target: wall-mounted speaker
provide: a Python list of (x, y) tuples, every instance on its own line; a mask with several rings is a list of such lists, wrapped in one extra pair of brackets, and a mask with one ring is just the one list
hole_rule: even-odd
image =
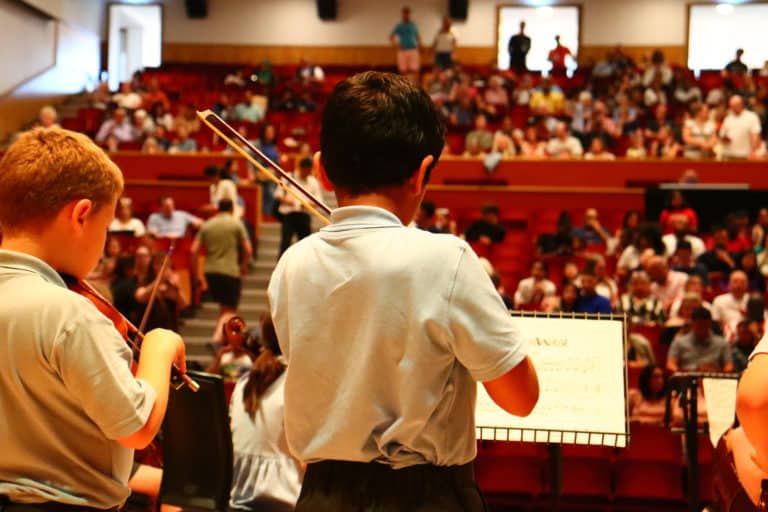
[(337, 16), (337, 0), (316, 0), (317, 8), (318, 15), (321, 20), (335, 20)]
[(466, 20), (468, 16), (469, 0), (449, 0), (449, 14), (451, 18), (458, 20)]
[(186, 12), (189, 18), (197, 19), (206, 18), (208, 11), (208, 0), (185, 0)]

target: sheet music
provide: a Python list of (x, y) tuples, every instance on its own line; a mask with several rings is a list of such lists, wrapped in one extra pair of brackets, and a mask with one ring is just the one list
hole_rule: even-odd
[(713, 446), (716, 447), (719, 439), (733, 424), (735, 416), (737, 388), (738, 382), (736, 379), (703, 378), (702, 381), (708, 419), (710, 440)]
[(530, 355), (538, 374), (540, 385), (540, 398), (532, 413), (527, 418), (519, 418), (506, 413), (491, 400), (481, 383), (478, 387), (476, 421), (479, 439), (499, 439), (499, 430), (508, 430), (502, 439), (538, 442), (558, 442), (570, 444), (600, 444), (622, 447), (626, 445), (626, 411), (624, 329), (621, 320), (598, 320), (579, 318), (539, 317), (515, 317), (517, 322), (530, 347)]

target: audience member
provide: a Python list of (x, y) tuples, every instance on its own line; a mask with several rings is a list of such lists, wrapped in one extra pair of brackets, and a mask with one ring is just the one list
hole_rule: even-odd
[(182, 126), (177, 126), (176, 135), (173, 139), (168, 149), (168, 153), (172, 154), (196, 152), (198, 149), (197, 142), (188, 131), (186, 127)]
[(197, 265), (197, 277), (203, 291), (209, 290), (214, 300), (220, 306), (214, 338), (217, 342), (222, 330), (222, 326), (226, 318), (236, 313), (239, 304), (241, 292), (241, 262), (251, 261), (252, 247), (243, 223), (233, 217), (233, 203), (226, 198), (218, 204), (218, 214), (203, 223), (191, 247), (193, 261), (197, 264), (197, 259), (203, 249), (205, 253), (203, 265)]
[(555, 284), (547, 278), (548, 272), (546, 263), (540, 260), (535, 260), (531, 266), (531, 273), (530, 277), (521, 280), (514, 295), (514, 306), (518, 309), (539, 309), (541, 303), (544, 298), (554, 296), (557, 290)]
[(630, 146), (626, 152), (626, 158), (631, 159), (643, 159), (649, 156), (645, 147), (645, 142), (642, 130), (636, 129), (630, 133)]
[(511, 37), (508, 43), (507, 48), (509, 56), (509, 62), (510, 70), (517, 72), (523, 72), (527, 71), (527, 62), (526, 64), (527, 55), (531, 47), (531, 39), (525, 33), (525, 29), (526, 25), (525, 21), (521, 21), (519, 27), (520, 28), (519, 32)]
[(153, 77), (150, 81), (148, 90), (142, 94), (143, 109), (149, 110), (159, 103), (167, 110), (169, 110), (171, 106), (170, 100), (164, 91), (162, 91), (160, 87), (158, 77)]
[(539, 87), (534, 91), (530, 101), (530, 106), (533, 113), (539, 115), (547, 115), (558, 116), (563, 113), (565, 106), (565, 98), (562, 92), (554, 86), (550, 78), (543, 77)]
[(741, 373), (746, 369), (750, 356), (754, 350), (759, 338), (756, 334), (750, 327), (750, 322), (743, 320), (737, 323), (736, 336), (732, 352), (734, 367), (734, 372)]
[(305, 85), (310, 84), (322, 84), (325, 80), (325, 73), (320, 66), (311, 62), (307, 57), (303, 57), (300, 62), (296, 73), (296, 77), (300, 83)]
[[(281, 232), (280, 250), (279, 255), (283, 254), (293, 242), (294, 234), (299, 241), (311, 233), (311, 217), (302, 204), (292, 195), (286, 192), (282, 187), (278, 187), (275, 193), (275, 198), (279, 205), (279, 219), (282, 225)], [(306, 158), (300, 162), (297, 170), (294, 174), (295, 181), (311, 194), (318, 198), (322, 195), (320, 185), (316, 178), (312, 174), (313, 163), (310, 158)]]
[(174, 120), (174, 127), (177, 132), (184, 130), (188, 133), (191, 134), (197, 133), (200, 129), (200, 121), (196, 114), (196, 110), (194, 104), (188, 104), (184, 105), (181, 105), (179, 109), (179, 113)]
[(676, 86), (674, 92), (674, 99), (679, 103), (683, 105), (689, 105), (702, 103), (703, 98), (701, 89), (696, 84), (691, 75), (685, 72), (681, 72), (679, 77), (676, 81)]
[(572, 236), (582, 239), (587, 244), (606, 244), (610, 237), (610, 233), (602, 226), (599, 220), (598, 211), (594, 208), (589, 208), (585, 211), (584, 218), (584, 225), (573, 229)]
[(575, 312), (579, 313), (598, 314), (608, 314), (612, 313), (610, 301), (596, 292), (597, 279), (594, 271), (586, 270), (579, 275), (581, 284), (580, 294), (575, 307)]
[(494, 139), (494, 134), (487, 129), (487, 120), (484, 114), (480, 114), (475, 119), (474, 129), (467, 134), (465, 140), (465, 145), (467, 148), (474, 147), (478, 147), (481, 151), (486, 152), (490, 151), (493, 145)]
[(686, 120), (683, 129), (682, 135), (685, 146), (683, 154), (685, 158), (697, 159), (708, 158), (714, 156), (714, 149), (718, 143), (717, 136), (717, 129), (715, 124), (710, 118), (710, 112), (709, 107), (705, 104), (700, 104), (691, 109), (691, 117)]
[(141, 108), (143, 102), (142, 98), (138, 93), (134, 91), (130, 82), (121, 82), (119, 92), (112, 96), (112, 101), (120, 108), (131, 111)]
[(730, 61), (725, 67), (724, 70), (730, 77), (746, 75), (749, 71), (747, 66), (743, 63), (742, 58), (744, 50), (740, 48), (736, 50), (736, 51), (734, 60)]
[(650, 258), (647, 267), (647, 271), (652, 281), (651, 290), (653, 294), (661, 303), (665, 311), (669, 311), (673, 303), (677, 300), (682, 297), (686, 283), (689, 277), (687, 274), (669, 269), (668, 263), (664, 257), (656, 255)]
[(58, 117), (57, 111), (52, 105), (47, 105), (42, 107), (40, 111), (39, 116), (38, 126), (44, 128), (61, 128), (57, 121)]
[(221, 341), (223, 345), (217, 352), (213, 361), (206, 372), (220, 375), (228, 379), (235, 380), (239, 378), (250, 370), (256, 355), (246, 346), (247, 336), (246, 322), (239, 316), (231, 316), (222, 325)]
[(743, 97), (734, 94), (729, 101), (729, 112), (723, 121), (718, 134), (723, 144), (722, 157), (728, 159), (740, 159), (755, 158), (761, 143), (761, 123), (758, 115), (751, 111), (745, 109)]
[(615, 160), (616, 156), (610, 152), (605, 149), (605, 145), (603, 139), (599, 137), (593, 138), (588, 152), (583, 157), (587, 160)]
[(259, 103), (257, 99), (249, 89), (245, 89), (243, 100), (234, 107), (234, 112), (235, 116), (238, 120), (256, 123), (263, 119), (265, 115), (264, 108)]
[(726, 228), (722, 226), (715, 226), (712, 231), (712, 248), (703, 254), (698, 258), (698, 262), (703, 265), (708, 273), (720, 273), (727, 274), (736, 267), (736, 259), (728, 250), (728, 232)]
[(728, 292), (715, 297), (712, 303), (712, 318), (721, 324), (723, 332), (727, 339), (731, 339), (735, 336), (736, 326), (740, 321), (745, 319), (748, 299), (749, 300), (747, 275), (742, 270), (736, 270), (731, 273), (728, 283)]
[(440, 69), (447, 69), (453, 67), (453, 54), (457, 45), (457, 38), (452, 26), (450, 16), (444, 16), (441, 27), (438, 31), (434, 39), (433, 46), (435, 57), (435, 66)]
[(133, 216), (132, 207), (132, 200), (128, 197), (122, 197), (119, 201), (117, 207), (116, 215), (109, 227), (109, 232), (128, 232), (137, 237), (143, 237), (146, 231), (144, 224), (139, 218)]
[(403, 7), (401, 11), (401, 20), (393, 29), (390, 35), (390, 41), (397, 49), (397, 63), (399, 72), (408, 77), (412, 83), (418, 84), (418, 77), (421, 69), (420, 58), (420, 51), (422, 47), (422, 43), (417, 25), (411, 19), (411, 9), (408, 7)]
[(656, 50), (652, 53), (650, 65), (646, 69), (643, 75), (642, 82), (645, 87), (649, 87), (654, 80), (658, 78), (662, 85), (667, 86), (671, 83), (673, 76), (672, 70), (666, 62), (663, 52), (660, 50)]
[(126, 115), (125, 109), (121, 108), (117, 108), (114, 112), (112, 118), (105, 120), (100, 127), (94, 139), (101, 144), (107, 142), (108, 138), (112, 137), (119, 142), (134, 142), (134, 133), (131, 124)]
[(672, 271), (681, 272), (689, 276), (696, 276), (706, 281), (708, 277), (706, 268), (693, 257), (693, 250), (691, 242), (683, 239), (676, 241), (675, 251), (670, 259)]
[(497, 205), (488, 203), (481, 207), (481, 218), (473, 222), (467, 229), (464, 234), (464, 238), (471, 243), (478, 242), (484, 245), (489, 245), (503, 242), (506, 234), (506, 230), (500, 221), (500, 211)]
[(666, 396), (669, 386), (663, 369), (654, 363), (645, 367), (641, 372), (638, 378), (638, 389), (630, 389), (628, 401), (629, 417), (631, 422), (654, 425), (663, 425), (666, 411)]
[(161, 237), (179, 238), (185, 236), (190, 227), (197, 229), (203, 224), (201, 219), (185, 211), (175, 209), (175, 202), (173, 198), (169, 196), (164, 196), (160, 198), (160, 211), (150, 215), (147, 224), (147, 232), (151, 235)]
[(140, 274), (135, 292), (135, 299), (141, 310), (142, 317), (149, 305), (149, 301), (154, 289), (158, 290), (152, 307), (147, 316), (147, 323), (146, 327), (148, 331), (157, 328), (163, 328), (178, 331), (179, 327), (178, 322), (179, 314), (189, 303), (189, 298), (182, 295), (179, 274), (174, 270), (170, 261), (163, 267), (166, 254), (157, 253), (150, 257), (150, 265), (147, 274)]
[(651, 283), (650, 278), (645, 271), (635, 271), (631, 276), (627, 293), (624, 293), (619, 300), (618, 311), (626, 314), (630, 323), (637, 324), (663, 324), (665, 317), (664, 308), (662, 302), (655, 297), (651, 292)]
[(706, 250), (705, 244), (703, 240), (697, 236), (690, 234), (689, 225), (689, 219), (681, 215), (677, 215), (672, 218), (671, 222), (674, 232), (665, 234), (662, 238), (665, 248), (665, 256), (670, 257), (674, 255), (680, 242), (687, 242), (690, 246), (693, 259), (697, 258), (703, 254)]
[(583, 153), (583, 148), (580, 141), (569, 133), (566, 123), (562, 122), (558, 122), (556, 126), (553, 138), (549, 140), (546, 149), (547, 154), (552, 157), (559, 158), (568, 158), (581, 157)]
[(761, 271), (757, 264), (757, 257), (754, 251), (745, 251), (741, 256), (738, 267), (738, 268), (746, 274), (748, 284), (747, 288), (749, 292), (757, 292), (763, 294), (766, 290), (766, 284), (765, 277)]
[(561, 44), (560, 35), (555, 35), (555, 48), (549, 51), (548, 56), (548, 60), (551, 64), (550, 75), (556, 77), (562, 77), (566, 76), (567, 67), (566, 65), (566, 61), (569, 56), (573, 59), (573, 55), (570, 49)]
[(685, 371), (728, 372), (734, 371), (730, 346), (724, 338), (712, 332), (712, 315), (706, 308), (698, 308), (692, 313), (691, 330), (688, 334), (674, 338), (669, 350), (666, 367), (669, 372)]
[(683, 316), (679, 313), (686, 295), (690, 298), (691, 294), (695, 295), (698, 301), (695, 307), (703, 307), (711, 311), (712, 307), (711, 303), (703, 300), (703, 294), (705, 290), (705, 282), (703, 278), (697, 275), (691, 275), (686, 282), (683, 292), (683, 296), (677, 299), (670, 308), (668, 318)]
[(698, 229), (698, 217), (695, 211), (687, 203), (681, 190), (672, 190), (665, 206), (661, 213), (659, 221), (664, 233), (675, 233), (676, 222), (678, 218), (683, 217), (687, 222), (684, 224), (690, 232), (696, 232)]
[(765, 251), (768, 239), (768, 208), (761, 208), (758, 213), (755, 224), (753, 227), (751, 232), (752, 236), (752, 244), (756, 252)]
[(519, 149), (520, 156), (533, 159), (545, 158), (547, 155), (547, 143), (538, 139), (538, 132), (535, 126), (528, 126), (523, 133), (524, 135), (520, 134), (519, 129), (516, 133), (515, 139)]

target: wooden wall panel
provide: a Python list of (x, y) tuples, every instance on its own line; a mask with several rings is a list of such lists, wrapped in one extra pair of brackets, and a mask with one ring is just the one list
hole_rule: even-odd
[[(252, 64), (260, 62), (267, 57), (275, 65), (284, 65), (297, 64), (302, 57), (307, 57), (320, 65), (381, 66), (395, 66), (395, 50), (389, 45), (370, 46), (265, 46), (210, 44), (165, 43), (163, 47), (163, 58), (165, 62), (241, 64)], [(456, 59), (463, 63), (473, 65), (486, 65), (495, 61), (496, 51), (495, 47), (461, 47), (457, 50)], [(614, 48), (607, 46), (583, 46), (578, 59), (583, 63), (596, 62), (603, 58), (608, 50)], [(663, 46), (658, 48), (665, 52), (669, 62), (684, 65), (686, 60), (686, 46)], [(639, 62), (643, 56), (649, 56), (656, 47), (645, 46), (623, 47), (626, 53)], [(425, 51), (421, 61), (426, 64), (432, 62), (431, 51)]]
[(23, 99), (8, 97), (0, 102), (0, 142), (5, 141), (13, 134), (18, 131), (32, 120), (37, 119), (41, 108), (46, 105), (58, 105), (65, 97), (63, 96), (40, 96), (42, 97), (23, 98)]

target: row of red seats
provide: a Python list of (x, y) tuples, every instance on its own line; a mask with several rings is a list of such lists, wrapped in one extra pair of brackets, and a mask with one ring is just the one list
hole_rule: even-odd
[[(683, 457), (681, 436), (669, 432), (662, 427), (631, 423), (629, 447), (616, 449), (604, 447), (562, 445), (562, 500), (589, 503), (589, 510), (639, 507), (640, 510), (663, 509), (665, 505), (677, 510), (686, 503), (684, 474), (686, 469)], [(528, 443), (481, 441), (475, 466), (478, 483), (492, 504), (514, 504), (546, 501), (552, 490), (552, 461), (545, 445)], [(704, 502), (712, 499), (712, 448), (707, 437), (701, 436), (699, 440), (699, 499)]]

